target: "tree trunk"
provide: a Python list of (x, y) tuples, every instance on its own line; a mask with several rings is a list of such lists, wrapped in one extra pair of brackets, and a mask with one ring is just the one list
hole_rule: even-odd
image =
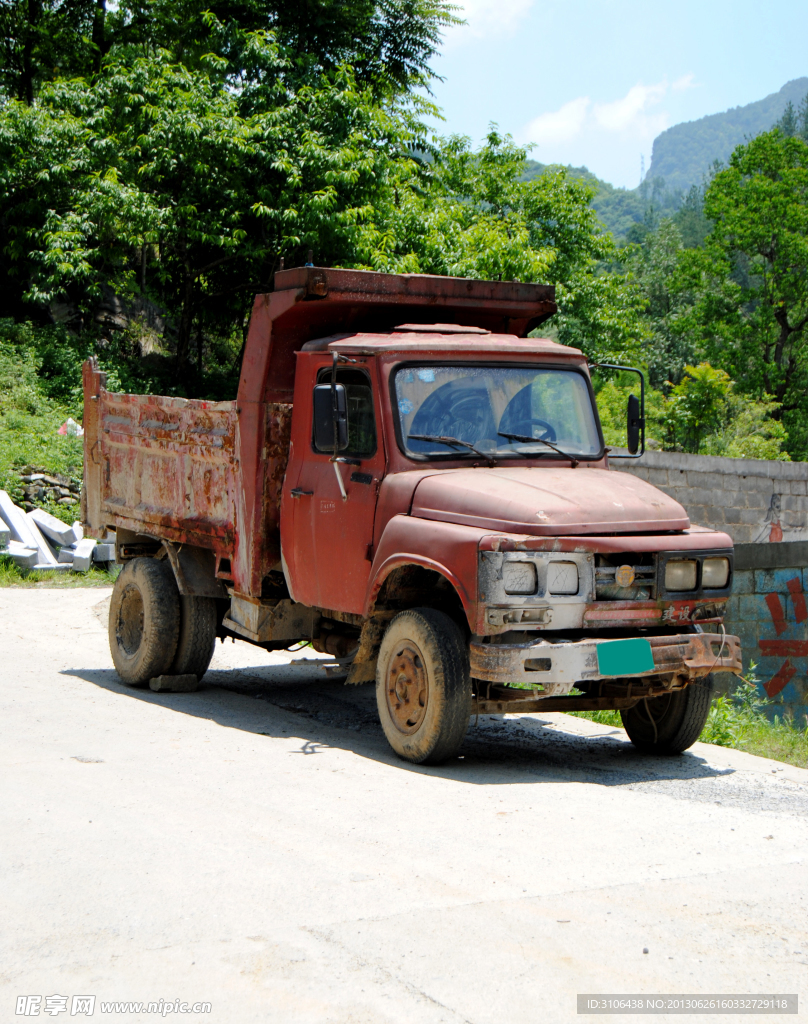
[(105, 42), (105, 27), (106, 5), (105, 0), (96, 0), (92, 31), (92, 41), (94, 48), (93, 69), (96, 74), (100, 72), (102, 61), (106, 51)]
[(18, 97), (30, 106), (33, 102), (34, 94), (34, 79), (35, 71), (34, 46), (42, 10), (40, 0), (28, 0), (27, 7), (27, 21), (22, 56), (22, 69)]
[(183, 292), (183, 301), (179, 325), (176, 364), (176, 379), (178, 383), (187, 377), (193, 323), (195, 308), (195, 281), (190, 267), (186, 261)]

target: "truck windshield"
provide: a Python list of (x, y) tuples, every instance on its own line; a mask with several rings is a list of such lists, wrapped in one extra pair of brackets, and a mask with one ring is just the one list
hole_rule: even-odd
[[(589, 389), (583, 374), (569, 370), (492, 366), (449, 366), (431, 364), (403, 367), (397, 371), (394, 382), (402, 445), (407, 454), (425, 456), (477, 457), (472, 450), (434, 440), (440, 436), (473, 445), (478, 451), (494, 457), (545, 456), (558, 459), (561, 454), (542, 442), (548, 442), (566, 454), (586, 458), (600, 458), (602, 446)], [(418, 440), (411, 435), (432, 438)]]

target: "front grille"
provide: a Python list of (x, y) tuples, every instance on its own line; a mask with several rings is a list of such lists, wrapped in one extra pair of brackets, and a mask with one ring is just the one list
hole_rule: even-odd
[[(596, 555), (595, 576), (596, 599), (614, 601), (639, 600), (651, 600), (655, 598), (657, 569), (656, 556), (652, 553), (627, 553)], [(631, 568), (634, 578), (631, 586), (620, 586), (616, 580), (617, 573), (623, 566)]]

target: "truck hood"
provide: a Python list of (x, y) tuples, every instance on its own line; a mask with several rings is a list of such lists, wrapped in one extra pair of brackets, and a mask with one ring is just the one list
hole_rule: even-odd
[(517, 467), (448, 470), (422, 478), (415, 491), (410, 513), (416, 517), (514, 533), (541, 535), (554, 535), (682, 531), (690, 526), (689, 517), (679, 503), (640, 478), (613, 470), (583, 468)]

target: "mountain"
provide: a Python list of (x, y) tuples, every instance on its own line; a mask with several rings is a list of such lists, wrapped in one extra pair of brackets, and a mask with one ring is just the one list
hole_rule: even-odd
[[(796, 109), (808, 94), (808, 76), (788, 82), (782, 89), (759, 101), (691, 122), (678, 124), (660, 134), (654, 141), (651, 167), (642, 184), (636, 189), (618, 188), (600, 179), (585, 167), (564, 167), (568, 175), (589, 185), (594, 191), (592, 204), (606, 228), (619, 242), (638, 241), (663, 217), (673, 217), (679, 224), (686, 245), (699, 245), (710, 227), (703, 217), (699, 195), (686, 195), (692, 186), (702, 186), (705, 175), (716, 160), (726, 162), (735, 147), (754, 135), (770, 130), (781, 117), (789, 101)], [(529, 180), (559, 165), (545, 165), (529, 159), (523, 180)]]
[(714, 161), (726, 161), (736, 146), (753, 136), (770, 129), (782, 115), (789, 100), (796, 108), (808, 92), (808, 76), (788, 82), (778, 91), (761, 100), (720, 113), (706, 116), (697, 120), (678, 124), (661, 133), (653, 143), (652, 159), (646, 180), (663, 179), (668, 189), (687, 191), (692, 185), (700, 183)]

